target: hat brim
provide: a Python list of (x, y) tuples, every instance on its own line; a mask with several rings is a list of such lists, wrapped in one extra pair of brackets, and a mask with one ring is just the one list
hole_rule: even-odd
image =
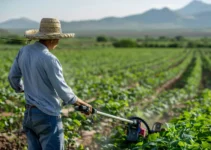
[(31, 40), (44, 39), (58, 39), (69, 38), (73, 38), (75, 35), (75, 33), (55, 33), (47, 34), (39, 32), (39, 30), (27, 30), (24, 35), (25, 37)]

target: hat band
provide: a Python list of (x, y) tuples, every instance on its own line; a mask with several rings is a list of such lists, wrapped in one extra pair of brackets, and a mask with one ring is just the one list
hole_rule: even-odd
[(40, 26), (40, 28), (51, 27), (61, 28), (61, 27), (60, 23), (53, 23), (55, 24), (51, 23), (41, 23)]
[(61, 33), (61, 31), (62, 33), (61, 28), (56, 28), (50, 27), (52, 28), (41, 28), (40, 27), (39, 32), (44, 33)]

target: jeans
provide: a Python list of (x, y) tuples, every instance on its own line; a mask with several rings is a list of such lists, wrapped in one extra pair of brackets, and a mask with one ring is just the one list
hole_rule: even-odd
[(63, 126), (62, 121), (60, 116), (51, 116), (44, 113), (37, 108), (33, 107), (31, 108), (27, 108), (24, 115), (23, 126), (23, 128), (27, 136), (28, 150), (64, 150), (64, 139)]

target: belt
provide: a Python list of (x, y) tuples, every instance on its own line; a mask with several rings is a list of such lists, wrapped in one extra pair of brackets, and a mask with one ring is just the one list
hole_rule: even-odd
[(26, 104), (25, 107), (26, 109), (33, 108), (38, 108), (34, 105), (32, 105)]

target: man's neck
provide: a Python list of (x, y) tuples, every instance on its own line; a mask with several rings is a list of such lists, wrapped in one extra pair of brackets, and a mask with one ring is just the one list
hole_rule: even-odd
[(44, 45), (48, 48), (49, 51), (50, 49), (50, 47), (48, 43), (44, 40), (39, 40), (40, 43)]

